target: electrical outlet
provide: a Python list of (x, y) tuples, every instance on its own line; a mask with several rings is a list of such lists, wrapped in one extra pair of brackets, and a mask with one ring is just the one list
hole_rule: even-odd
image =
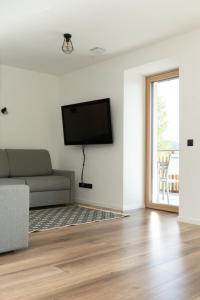
[(92, 184), (88, 183), (79, 183), (79, 187), (81, 188), (85, 188), (92, 189)]

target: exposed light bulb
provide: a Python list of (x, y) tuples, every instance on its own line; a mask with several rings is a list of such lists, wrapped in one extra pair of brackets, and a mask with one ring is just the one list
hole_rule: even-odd
[(67, 33), (65, 34), (64, 35), (64, 39), (62, 47), (62, 51), (67, 54), (71, 54), (73, 51), (74, 50), (73, 45), (71, 39), (72, 35), (71, 37), (71, 34)]

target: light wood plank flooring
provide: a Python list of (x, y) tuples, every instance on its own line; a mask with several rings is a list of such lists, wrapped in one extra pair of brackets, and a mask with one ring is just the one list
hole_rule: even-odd
[(30, 234), (30, 249), (23, 251), (0, 255), (0, 300), (85, 300), (124, 300), (145, 299), (152, 300), (156, 299), (163, 300), (181, 300), (200, 299), (200, 226), (184, 224), (178, 224), (176, 214), (167, 213), (144, 209), (135, 211), (132, 216), (122, 219), (71, 227)]

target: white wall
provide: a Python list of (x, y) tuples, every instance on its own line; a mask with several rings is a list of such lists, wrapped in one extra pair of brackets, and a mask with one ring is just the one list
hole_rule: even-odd
[[(199, 74), (200, 66), (200, 57), (199, 53), (200, 49), (200, 42), (199, 35), (193, 38), (197, 40), (190, 39), (184, 49), (184, 56), (182, 58), (180, 88), (180, 118), (181, 150), (180, 171), (181, 179), (181, 197), (180, 216), (180, 220), (188, 222), (200, 224), (200, 177), (199, 173), (200, 167), (200, 78)], [(194, 147), (186, 147), (186, 141), (189, 137), (194, 139)]]
[[(180, 141), (181, 147), (180, 170), (180, 216), (185, 219), (200, 220), (199, 181), (200, 159), (200, 128), (199, 124), (200, 114), (200, 107), (199, 94), (200, 86), (199, 82), (200, 52), (200, 31), (196, 31), (191, 33), (169, 39), (165, 41), (132, 52), (127, 54), (64, 76), (61, 81), (61, 93), (60, 104), (67, 104), (84, 100), (97, 99), (103, 97), (111, 97), (112, 101), (113, 126), (114, 130), (115, 142), (113, 146), (97, 146), (89, 147), (87, 157), (86, 177), (88, 181), (94, 183), (94, 189), (90, 191), (77, 189), (77, 195), (79, 200), (102, 206), (113, 207), (123, 209), (123, 183), (122, 179), (123, 161), (123, 117), (124, 101), (123, 97), (124, 91), (124, 74), (125, 70), (148, 64), (155, 64), (159, 61), (174, 58), (178, 63), (180, 70)], [(81, 156), (80, 151), (72, 147), (66, 147), (62, 146), (61, 151), (62, 163), (75, 169), (77, 176), (80, 172)], [(186, 138), (194, 138), (195, 147), (189, 149), (186, 145)], [(166, 68), (166, 70), (171, 68), (170, 63)]]
[(58, 117), (60, 120), (60, 109), (58, 113), (57, 100), (58, 102), (58, 78), (54, 76), (49, 75), (6, 66), (1, 66), (0, 87), (0, 103), (1, 107), (5, 106), (8, 108), (9, 114), (5, 115), (0, 114), (0, 148), (44, 148), (50, 150), (52, 157), (53, 163), (56, 167), (58, 164), (59, 157), (57, 148), (59, 140), (58, 135)]
[(80, 176), (82, 160), (81, 148), (78, 146), (63, 146), (61, 150), (61, 156), (62, 160), (61, 165), (67, 168), (76, 170), (76, 184), (77, 188), (76, 193), (76, 198), (79, 202), (117, 209), (122, 209), (123, 192), (123, 188), (122, 184), (123, 180), (123, 160), (122, 162), (123, 146), (123, 74), (118, 72), (118, 66), (112, 66), (112, 68), (108, 65), (99, 65), (97, 69), (96, 65), (90, 69), (85, 69), (67, 76), (64, 76), (61, 81), (61, 104), (73, 103), (103, 98), (107, 97), (111, 97), (112, 120), (114, 133), (114, 145), (92, 145), (86, 147), (86, 158), (85, 181), (93, 184), (93, 190), (82, 189), (78, 188), (78, 183), (80, 180)]
[(124, 169), (123, 174), (123, 210), (129, 210), (144, 207), (144, 185), (145, 169), (144, 165), (145, 155), (145, 80), (144, 76), (136, 73), (134, 68), (125, 72), (124, 79), (124, 141), (123, 148), (124, 146), (123, 165)]
[[(2, 107), (2, 102), (1, 104), (2, 100), (1, 94), (2, 86), (2, 67), (0, 64), (0, 111)], [(1, 144), (2, 129), (2, 118), (0, 115), (0, 142)], [(0, 114), (1, 116), (1, 111)]]

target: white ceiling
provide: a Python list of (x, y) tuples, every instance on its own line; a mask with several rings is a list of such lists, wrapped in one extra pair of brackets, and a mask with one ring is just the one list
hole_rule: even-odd
[[(0, 0), (0, 63), (29, 69), (59, 75), (72, 71), (122, 53), (177, 34), (193, 30), (200, 26), (200, 0), (194, 0), (82, 0)], [(66, 32), (71, 33), (75, 50), (73, 54), (69, 55), (62, 53), (61, 48), (63, 40), (62, 34)], [(91, 55), (89, 49), (99, 46), (106, 49), (105, 54), (97, 56)]]

